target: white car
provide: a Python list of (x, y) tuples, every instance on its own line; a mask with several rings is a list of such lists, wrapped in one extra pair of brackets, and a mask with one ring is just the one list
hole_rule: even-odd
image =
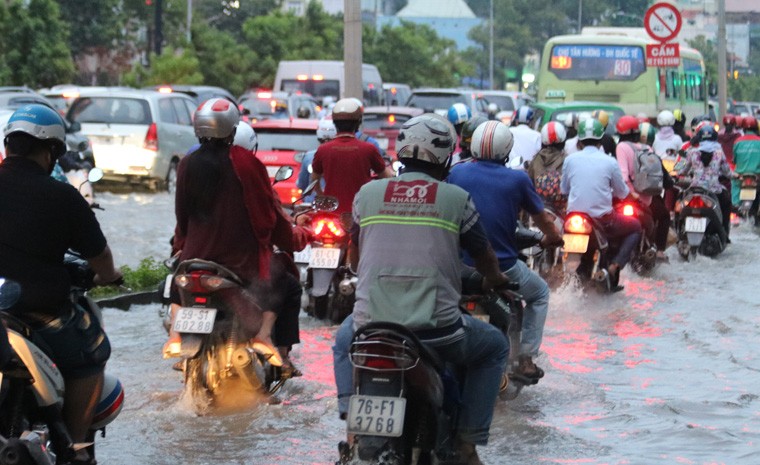
[(171, 193), (176, 185), (176, 171), (179, 161), (198, 140), (193, 132), (192, 119), (196, 106), (192, 98), (180, 93), (162, 93), (155, 91), (127, 89), (94, 89), (90, 91), (83, 87), (78, 98), (72, 103), (66, 118), (70, 121), (81, 124), (81, 132), (89, 138), (93, 150), (96, 166), (102, 169), (106, 180), (122, 182), (147, 184), (152, 188), (167, 188)]

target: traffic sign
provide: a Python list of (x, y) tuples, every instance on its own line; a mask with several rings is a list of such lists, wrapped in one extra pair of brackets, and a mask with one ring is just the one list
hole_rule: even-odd
[(680, 31), (682, 24), (682, 19), (679, 11), (674, 5), (667, 3), (656, 3), (649, 8), (646, 13), (644, 19), (644, 26), (650, 37), (660, 42), (667, 42), (675, 38)]
[(659, 44), (646, 44), (646, 63), (647, 67), (678, 67), (680, 63), (680, 47), (678, 43), (663, 43)]

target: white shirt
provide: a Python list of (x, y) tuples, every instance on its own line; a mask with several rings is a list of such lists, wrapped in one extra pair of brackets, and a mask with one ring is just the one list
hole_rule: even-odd
[(523, 162), (530, 162), (541, 149), (541, 134), (523, 123), (519, 125), (509, 128), (514, 138), (514, 144), (510, 154), (511, 161), (521, 156)]
[(683, 144), (682, 138), (673, 132), (671, 127), (669, 131), (665, 131), (662, 127), (655, 136), (652, 146), (653, 151), (662, 159), (664, 159), (668, 156), (667, 151), (672, 150), (677, 153)]
[(586, 213), (593, 218), (599, 218), (611, 212), (613, 196), (617, 198), (624, 198), (629, 194), (629, 190), (624, 181), (617, 161), (594, 146), (587, 146), (582, 150), (567, 156), (563, 165), (560, 189), (562, 193), (568, 195), (567, 212), (577, 211)]
[(579, 139), (577, 135), (574, 137), (566, 140), (565, 145), (565, 153), (568, 155), (574, 153), (578, 151), (577, 144)]

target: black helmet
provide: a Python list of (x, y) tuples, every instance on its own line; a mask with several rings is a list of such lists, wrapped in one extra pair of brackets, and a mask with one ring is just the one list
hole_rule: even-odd
[(692, 118), (690, 127), (691, 126), (692, 130), (696, 130), (697, 125), (698, 126), (700, 122), (705, 121), (710, 121), (710, 119), (709, 115), (704, 114), (702, 115), (698, 115), (693, 118)]
[(481, 114), (477, 114), (466, 121), (463, 125), (461, 132), (460, 148), (464, 150), (469, 150), (472, 138), (476, 128), (481, 124), (489, 120)]
[(709, 141), (717, 141), (718, 135), (715, 129), (712, 124), (705, 124), (698, 130), (696, 139), (700, 142)]

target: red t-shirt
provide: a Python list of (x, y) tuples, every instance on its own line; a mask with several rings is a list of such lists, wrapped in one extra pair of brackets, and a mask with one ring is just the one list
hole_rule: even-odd
[(313, 172), (323, 176), (325, 183), (324, 195), (335, 196), (339, 203), (336, 213), (345, 213), (351, 211), (354, 197), (361, 187), (371, 180), (371, 171), (380, 174), (386, 169), (385, 164), (378, 150), (373, 144), (356, 139), (353, 134), (339, 134), (336, 138), (319, 146), (315, 154), (312, 164)]

